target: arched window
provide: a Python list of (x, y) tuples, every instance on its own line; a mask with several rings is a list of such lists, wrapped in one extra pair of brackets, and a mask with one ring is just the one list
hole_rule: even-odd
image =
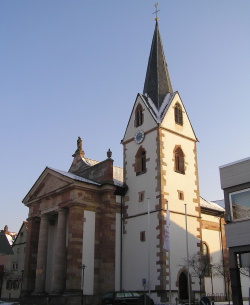
[(175, 171), (181, 173), (185, 174), (184, 158), (184, 154), (181, 148), (179, 146), (175, 151), (174, 155), (175, 163)]
[(135, 127), (141, 126), (143, 122), (143, 110), (141, 104), (138, 104), (136, 109), (135, 112)]
[(187, 276), (185, 272), (181, 272), (181, 273), (179, 277), (179, 299), (182, 300), (188, 300), (189, 296), (188, 289), (188, 280)]
[(135, 164), (136, 168), (136, 174), (138, 175), (146, 172), (146, 152), (144, 148), (140, 147), (137, 152), (136, 157), (136, 162)]
[(175, 122), (176, 124), (183, 125), (183, 115), (181, 106), (178, 102), (177, 104), (176, 102), (174, 110), (175, 114)]

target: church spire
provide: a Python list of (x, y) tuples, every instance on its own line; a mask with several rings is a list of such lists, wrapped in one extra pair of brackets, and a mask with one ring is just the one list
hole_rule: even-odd
[(149, 57), (147, 71), (144, 86), (143, 94), (144, 94), (151, 98), (157, 109), (159, 110), (166, 95), (173, 92), (169, 74), (165, 58), (161, 39), (159, 29), (158, 22), (158, 18), (154, 18), (156, 20), (154, 33)]

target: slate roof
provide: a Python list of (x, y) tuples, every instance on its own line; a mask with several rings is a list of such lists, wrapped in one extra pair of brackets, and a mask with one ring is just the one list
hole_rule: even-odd
[(220, 212), (224, 212), (226, 210), (214, 202), (208, 201), (201, 197), (200, 198), (200, 204), (201, 208), (204, 208)]
[(163, 48), (160, 34), (159, 30), (158, 21), (156, 20), (155, 28), (151, 48), (148, 63), (147, 71), (144, 86), (143, 94), (149, 97), (153, 102), (156, 108), (159, 110), (161, 106), (166, 95), (173, 92), (169, 74)]
[(151, 99), (152, 98), (140, 94), (141, 98), (145, 101), (145, 104), (149, 111), (155, 119), (157, 123), (160, 123), (164, 117), (168, 109), (170, 104), (174, 97), (177, 92), (173, 92), (175, 93), (170, 93), (166, 94), (159, 109), (157, 109), (154, 103)]
[(12, 255), (14, 254), (12, 249), (4, 232), (2, 231), (0, 231), (0, 255)]
[[(50, 167), (46, 167), (62, 175), (72, 179), (78, 181), (84, 182), (96, 185), (101, 185), (101, 184), (96, 182), (82, 177), (69, 172), (64, 171), (56, 169)], [(114, 165), (113, 170), (114, 184), (117, 186), (123, 186), (123, 168), (115, 166)], [(100, 162), (98, 161), (86, 158), (84, 159), (92, 166)]]
[(47, 168), (60, 174), (67, 177), (72, 179), (78, 181), (84, 182), (97, 185), (101, 185), (101, 184), (88, 179), (82, 177), (69, 172), (64, 171), (55, 169), (50, 167), (47, 167)]

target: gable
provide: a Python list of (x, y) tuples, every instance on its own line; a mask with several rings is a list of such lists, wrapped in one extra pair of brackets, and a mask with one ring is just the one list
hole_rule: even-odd
[[(162, 118), (160, 126), (175, 133), (189, 138), (195, 141), (199, 141), (198, 140), (195, 134), (192, 126), (185, 108), (183, 103), (177, 91), (174, 96), (170, 102), (167, 108), (163, 117)], [(182, 117), (183, 123), (178, 125), (175, 121), (175, 107), (177, 103), (179, 104), (182, 110)]]
[(60, 179), (51, 174), (48, 174), (44, 180), (34, 194), (34, 196), (38, 197), (43, 196), (47, 194), (51, 193), (58, 189), (62, 188), (68, 185), (70, 183), (68, 183), (62, 179)]
[[(136, 132), (141, 129), (145, 131), (149, 130), (156, 127), (157, 123), (154, 115), (148, 104), (142, 95), (138, 94), (133, 107), (128, 123), (122, 142), (127, 142), (125, 141), (133, 140)], [(135, 123), (135, 113), (138, 106), (138, 105), (142, 105), (143, 123), (139, 126), (137, 127)]]
[(35, 200), (56, 191), (57, 190), (64, 188), (71, 184), (71, 179), (51, 170), (47, 168), (46, 168), (25, 197), (22, 203), (26, 203), (31, 200)]
[(13, 246), (21, 244), (26, 243), (27, 235), (28, 226), (28, 222), (26, 221), (25, 220), (22, 224), (22, 225), (17, 235), (13, 244)]

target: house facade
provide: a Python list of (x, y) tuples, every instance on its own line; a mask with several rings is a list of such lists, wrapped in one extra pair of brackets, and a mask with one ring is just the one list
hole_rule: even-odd
[(12, 241), (12, 232), (10, 236), (10, 232), (8, 230), (8, 226), (6, 226), (5, 225), (4, 230), (0, 230), (0, 299), (2, 296), (2, 291), (4, 283), (4, 279), (6, 272), (6, 268), (8, 261), (9, 256), (13, 255), (13, 251), (11, 247)]
[(22, 286), (24, 269), (24, 264), (26, 247), (27, 233), (27, 222), (25, 221), (22, 225), (19, 231), (16, 235), (16, 237), (12, 245), (13, 255), (8, 256), (8, 259), (4, 270), (4, 274), (2, 286), (1, 297), (2, 300), (19, 300), (20, 294), (22, 290)]
[[(242, 304), (242, 289), (244, 278), (241, 277), (240, 272), (241, 267), (250, 268), (250, 234), (249, 236), (250, 227), (250, 158), (247, 158), (219, 167), (220, 172), (221, 186), (224, 192), (225, 204), (225, 212), (226, 226), (225, 226), (227, 245), (229, 249), (229, 259), (231, 279), (231, 284), (233, 300), (234, 304)], [(249, 285), (249, 278), (248, 280), (248, 287)]]

